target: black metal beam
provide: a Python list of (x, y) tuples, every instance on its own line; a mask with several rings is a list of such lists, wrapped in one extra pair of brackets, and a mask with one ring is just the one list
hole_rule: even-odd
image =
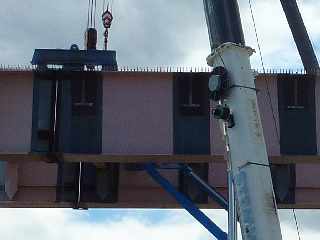
[(298, 50), (303, 64), (305, 69), (309, 72), (314, 72), (319, 68), (319, 64), (309, 37), (301, 15), (297, 4), (296, 0), (280, 0), (293, 36)]
[(238, 3), (237, 0), (203, 0), (206, 18), (208, 29), (211, 48), (212, 50), (222, 44), (226, 42), (232, 42), (244, 45), (245, 44), (243, 31), (241, 21)]

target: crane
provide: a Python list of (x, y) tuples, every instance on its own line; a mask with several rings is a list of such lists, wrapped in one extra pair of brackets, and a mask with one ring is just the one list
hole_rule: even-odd
[[(244, 38), (238, 4), (237, 0), (222, 1), (218, 0), (203, 0), (212, 53), (207, 58), (208, 64), (214, 68), (209, 84), (212, 98), (216, 103), (214, 115), (219, 119), (222, 127), (226, 144), (226, 149), (229, 162), (229, 233), (227, 237), (231, 240), (236, 239), (236, 224), (237, 214), (235, 210), (238, 208), (242, 236), (244, 240), (268, 239), (281, 240), (282, 238), (270, 169), (257, 101), (253, 72), (250, 65), (249, 57), (254, 53), (253, 49), (245, 46)], [(282, 6), (285, 13), (305, 68), (309, 72), (319, 69), (318, 62), (295, 0), (281, 1)]]

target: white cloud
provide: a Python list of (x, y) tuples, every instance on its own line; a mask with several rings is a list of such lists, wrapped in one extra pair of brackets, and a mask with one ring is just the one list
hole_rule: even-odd
[(185, 217), (187, 216), (181, 213), (181, 219), (173, 213), (171, 218), (157, 224), (151, 224), (141, 219), (130, 216), (126, 216), (113, 222), (108, 220), (108, 216), (106, 211), (106, 218), (98, 223), (94, 223), (86, 222), (81, 220), (81, 215), (87, 212), (78, 212), (69, 210), (53, 209), (24, 209), (16, 210), (10, 209), (0, 210), (1, 215), (0, 224), (0, 233), (1, 239), (8, 240), (29, 239), (36, 240), (67, 239), (71, 240), (104, 239), (121, 239), (140, 240), (147, 239), (151, 240), (176, 239), (194, 240), (207, 238), (209, 235), (199, 224), (195, 224), (190, 217)]
[[(279, 68), (283, 69), (288, 68), (302, 68), (302, 64), (284, 13), (279, 0), (272, 0), (264, 1), (260, 0), (258, 1), (252, 1), (255, 19), (263, 56), (265, 64), (267, 68)], [(318, 17), (318, 13), (320, 9), (320, 1), (300, 0), (298, 1), (301, 12), (303, 18), (310, 37), (313, 41), (318, 57), (320, 54), (319, 46), (320, 42), (320, 28), (319, 30), (320, 21)], [(240, 2), (242, 19), (247, 45), (254, 47), (258, 51), (253, 25), (248, 2), (247, 0), (241, 0)], [(258, 52), (252, 59), (253, 66), (257, 68), (261, 68)]]
[[(179, 210), (172, 210), (168, 211), (168, 218), (155, 222), (149, 220), (156, 217), (156, 212), (149, 213), (145, 215), (136, 216), (137, 211), (124, 213), (122, 212), (121, 218), (110, 218), (110, 211), (100, 210), (105, 214), (104, 218), (97, 221), (91, 222), (86, 218), (89, 212), (85, 211), (80, 211), (56, 209), (0, 209), (0, 233), (1, 239), (8, 240), (18, 240), (22, 239), (29, 240), (54, 240), (59, 239), (78, 240), (99, 239), (154, 240), (172, 239), (197, 240), (214, 239), (205, 229), (190, 216), (183, 211)], [(287, 211), (281, 211), (280, 215), (286, 219), (282, 224), (283, 239), (294, 240), (298, 239), (294, 224), (289, 219), (290, 213)], [(227, 221), (225, 212), (221, 210), (207, 210), (208, 215), (221, 227), (226, 230)], [(318, 231), (311, 230), (300, 225), (303, 240), (313, 240), (320, 235)], [(315, 221), (315, 225), (319, 224), (316, 219), (317, 215), (308, 211), (308, 216), (313, 216)]]
[[(119, 66), (127, 65), (132, 67), (141, 66), (206, 66), (206, 58), (210, 50), (202, 3), (202, 1), (168, 0), (157, 0), (151, 2), (147, 0), (134, 1), (128, 0), (114, 1), (114, 20), (110, 35), (110, 47), (118, 51)], [(0, 64), (26, 64), (31, 60), (33, 48), (67, 48), (73, 43), (78, 43), (82, 48), (83, 42), (83, 34), (86, 23), (86, 12), (87, 2), (74, 0), (66, 2), (62, 0), (57, 0), (53, 2), (31, 0), (27, 1), (13, 0), (3, 0), (0, 12), (0, 49), (1, 53)], [(299, 56), (279, 0), (254, 0), (253, 6), (266, 67), (271, 68), (298, 68), (302, 67)], [(318, 55), (320, 55), (320, 21), (318, 14), (320, 7), (320, 0), (298, 0), (305, 23)], [(247, 44), (257, 49), (252, 22), (248, 5), (248, 0), (239, 0), (243, 25)], [(100, 18), (97, 18), (100, 48), (102, 45), (102, 27)], [(259, 57), (256, 53), (252, 61), (254, 68), (260, 68)], [(101, 10), (101, 1), (98, 9)]]

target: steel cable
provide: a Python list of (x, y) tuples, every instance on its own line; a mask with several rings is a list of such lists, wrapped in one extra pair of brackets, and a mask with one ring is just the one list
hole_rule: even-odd
[[(280, 145), (280, 135), (278, 129), (278, 127), (276, 121), (275, 112), (272, 104), (272, 100), (269, 85), (266, 76), (265, 66), (264, 64), (262, 52), (259, 37), (258, 35), (256, 23), (253, 11), (252, 2), (251, 0), (248, 0), (250, 9), (251, 16), (253, 23), (255, 34), (257, 44), (260, 57), (261, 64), (263, 69), (264, 79), (265, 83), (266, 83), (268, 99), (269, 99), (269, 103), (271, 108), (274, 125), (278, 142)], [(292, 209), (296, 227), (297, 233), (299, 240), (301, 240), (300, 232), (298, 223), (295, 211), (295, 209)]]

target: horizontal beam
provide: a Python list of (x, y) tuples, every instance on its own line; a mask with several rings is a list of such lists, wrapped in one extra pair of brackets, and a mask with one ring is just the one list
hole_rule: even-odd
[[(81, 203), (79, 208), (86, 209), (107, 208), (111, 208), (115, 209), (120, 208), (143, 209), (181, 209), (181, 205), (174, 203), (159, 203), (137, 202), (121, 202), (117, 203)], [(0, 201), (0, 208), (74, 208), (74, 203), (65, 202), (43, 201)], [(278, 209), (320, 209), (320, 203), (312, 202), (313, 203), (307, 202), (309, 203), (285, 204), (278, 204)], [(215, 204), (198, 204), (199, 209), (219, 209), (219, 207)]]
[[(27, 153), (0, 153), (0, 161), (12, 161), (16, 162), (23, 161), (33, 161), (53, 163), (57, 161), (70, 162), (76, 162), (99, 163), (107, 162), (112, 163), (144, 163), (148, 162), (161, 163), (205, 163), (209, 162), (218, 163), (226, 163), (224, 156), (220, 155), (164, 155), (160, 154), (150, 155), (123, 155), (101, 154), (81, 154), (59, 153), (55, 154)], [(269, 158), (272, 164), (320, 164), (320, 156), (314, 155), (300, 155), (302, 156), (291, 155), (289, 156), (283, 155), (281, 156), (270, 156)]]

